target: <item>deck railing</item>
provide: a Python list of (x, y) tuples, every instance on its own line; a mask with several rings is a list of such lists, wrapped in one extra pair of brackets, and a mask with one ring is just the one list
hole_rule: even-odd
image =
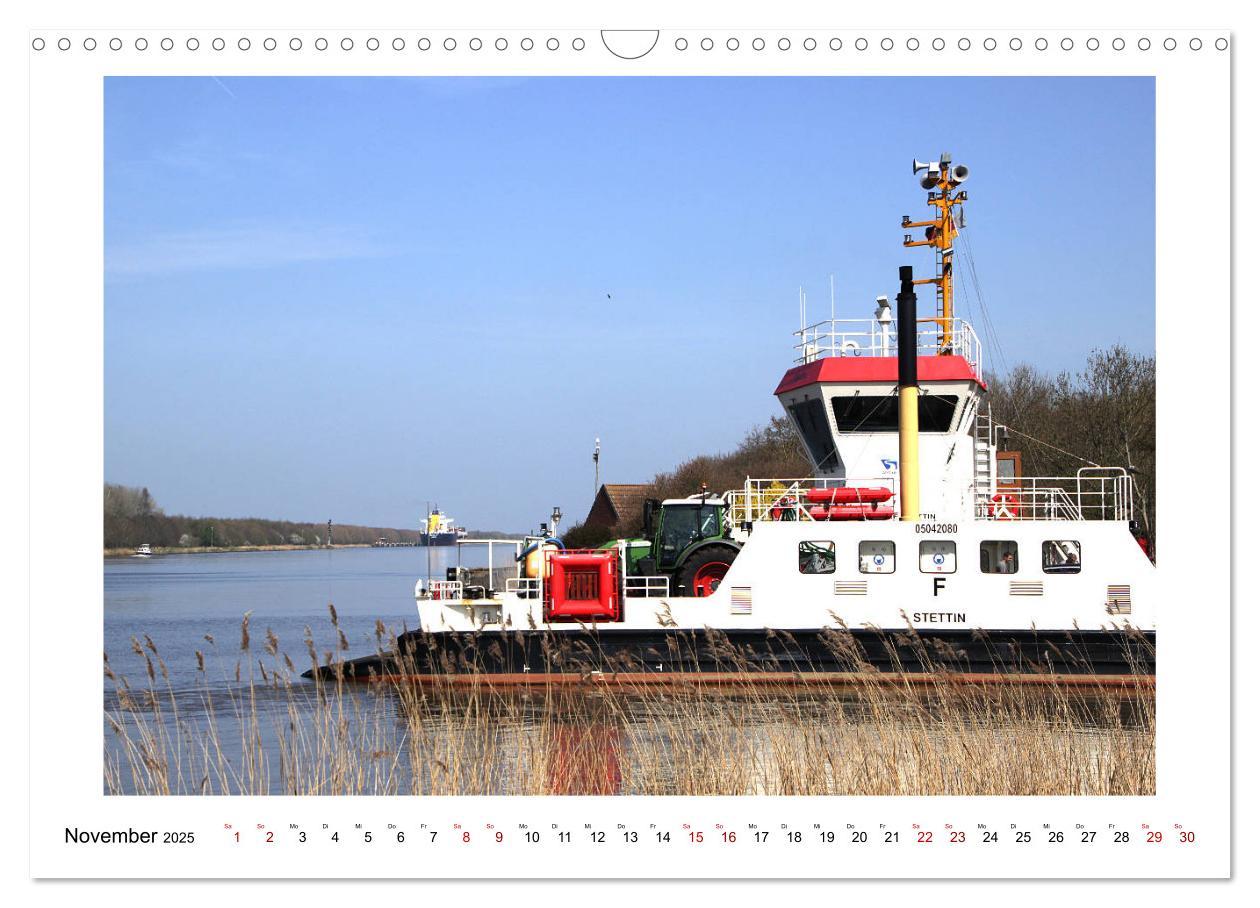
[(430, 598), (437, 600), (459, 600), (464, 598), (462, 581), (434, 580), (430, 588)]
[(1134, 518), (1134, 493), (1132, 477), (1122, 468), (1090, 468), (1081, 469), (1074, 477), (1023, 477), (1010, 486), (999, 487), (995, 492), (977, 492), (975, 496), (975, 518), (987, 520), (1086, 520), (1129, 521)]
[(538, 598), (542, 588), (542, 582), (540, 578), (532, 577), (513, 577), (506, 580), (505, 588), (507, 593), (511, 595), (516, 595), (523, 598)]
[(895, 514), (897, 507), (897, 490), (891, 478), (884, 476), (870, 479), (849, 478), (845, 480), (810, 478), (778, 479), (746, 479), (744, 488), (730, 491), (724, 496), (729, 503), (731, 523), (736, 526), (762, 521), (798, 520), (803, 521), (815, 520), (810, 513), (811, 508), (821, 506), (807, 501), (807, 492), (812, 489), (836, 489), (844, 486), (889, 489), (893, 496), (878, 506), (884, 509), (891, 508)]
[[(1133, 478), (1123, 469), (1087, 467), (1068, 477), (1023, 477), (1016, 483), (993, 491), (977, 490), (971, 495), (974, 506), (971, 518), (981, 520), (1090, 520), (1131, 521), (1135, 515)], [(888, 489), (892, 497), (877, 504), (881, 511), (899, 512), (896, 477), (882, 476), (875, 478), (848, 478), (844, 480), (808, 478), (776, 479), (746, 479), (744, 487), (725, 493), (732, 528), (764, 521), (813, 521), (811, 509), (822, 506), (807, 499), (810, 489), (830, 490), (845, 487)], [(952, 515), (938, 514), (939, 519), (947, 519)]]
[(670, 577), (662, 575), (652, 575), (648, 576), (623, 576), (623, 593), (626, 598), (665, 597), (670, 595)]
[[(824, 357), (896, 357), (898, 349), (896, 321), (884, 322), (872, 319), (831, 319), (819, 322), (794, 332), (797, 364), (809, 363)], [(962, 356), (977, 376), (982, 376), (981, 345), (972, 325), (961, 319), (948, 320), (928, 318), (917, 321), (916, 346), (921, 356), (930, 356), (945, 353)], [(942, 346), (946, 321), (950, 330), (950, 339), (947, 346)]]

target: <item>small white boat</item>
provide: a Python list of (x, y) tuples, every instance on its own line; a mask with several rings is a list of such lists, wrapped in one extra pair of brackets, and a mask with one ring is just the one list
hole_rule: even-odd
[(151, 545), (146, 543), (137, 547), (132, 557), (141, 558), (148, 558), (153, 556)]

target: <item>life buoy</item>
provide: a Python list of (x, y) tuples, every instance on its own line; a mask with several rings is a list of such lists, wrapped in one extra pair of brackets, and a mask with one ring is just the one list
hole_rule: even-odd
[(787, 520), (791, 521), (796, 519), (797, 500), (793, 497), (789, 496), (783, 496), (776, 500), (771, 506), (769, 513), (770, 519), (776, 521), (783, 520)]
[(1009, 520), (1015, 520), (1018, 508), (1016, 495), (1008, 493), (999, 493), (992, 496), (993, 503), (989, 508), (989, 516), (996, 519)]

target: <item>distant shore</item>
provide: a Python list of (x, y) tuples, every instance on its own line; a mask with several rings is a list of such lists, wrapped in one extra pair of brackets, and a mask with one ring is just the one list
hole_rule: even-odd
[[(293, 551), (308, 550), (356, 548), (369, 548), (374, 546), (370, 543), (348, 543), (329, 546), (312, 544), (296, 545), (292, 544), (252, 545), (221, 547), (190, 546), (184, 547), (152, 547), (152, 555), (185, 554), (206, 554), (229, 553)], [(115, 558), (132, 557), (136, 554), (134, 548), (104, 549), (104, 558)]]

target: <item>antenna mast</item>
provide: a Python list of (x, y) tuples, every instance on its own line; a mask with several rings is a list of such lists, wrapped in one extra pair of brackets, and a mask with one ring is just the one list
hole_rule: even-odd
[(952, 276), (954, 241), (959, 229), (964, 226), (963, 209), (959, 206), (957, 220), (954, 215), (954, 207), (967, 200), (967, 192), (957, 187), (969, 177), (969, 168), (962, 164), (953, 164), (949, 152), (943, 152), (938, 161), (924, 162), (914, 159), (912, 172), (926, 171), (919, 184), (928, 191), (928, 204), (939, 210), (934, 220), (916, 222), (904, 215), (901, 223), (902, 229), (925, 228), (925, 239), (915, 240), (912, 234), (906, 233), (903, 240), (904, 247), (931, 246), (936, 250), (936, 277), (916, 279), (914, 284), (934, 284), (936, 288), (936, 317), (922, 320), (937, 323), (938, 354), (953, 353), (953, 280)]

